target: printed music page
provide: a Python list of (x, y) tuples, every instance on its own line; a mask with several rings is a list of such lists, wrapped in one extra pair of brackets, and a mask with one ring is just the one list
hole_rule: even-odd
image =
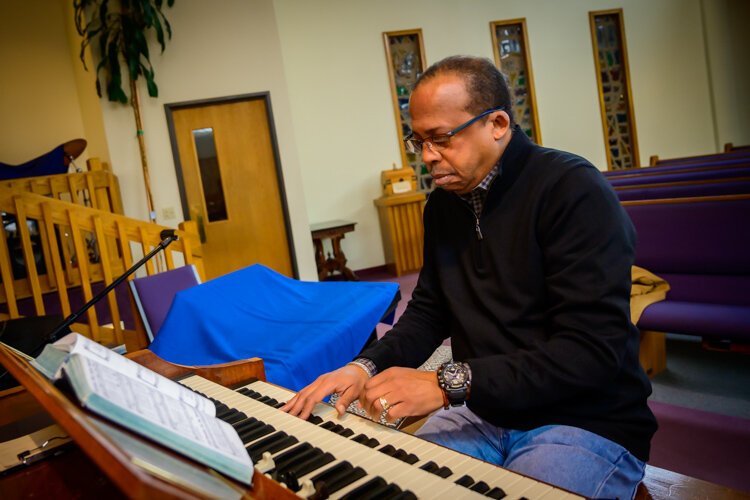
[(237, 433), (232, 426), (191, 406), (182, 401), (164, 393), (160, 389), (139, 377), (132, 377), (111, 368), (107, 361), (80, 354), (71, 354), (63, 367), (63, 373), (83, 406), (139, 434), (143, 435), (193, 459), (228, 475), (246, 484), (250, 484), (253, 470), (252, 462)]
[(84, 336), (76, 333), (71, 333), (54, 343), (46, 345), (41, 355), (31, 362), (33, 366), (46, 376), (52, 380), (58, 380), (61, 376), (61, 371), (66, 361), (71, 355), (76, 354), (105, 363), (110, 368), (132, 379), (138, 380), (158, 391), (170, 397), (178, 400), (211, 416), (215, 416), (215, 407), (209, 400), (171, 380), (156, 373), (138, 364)]

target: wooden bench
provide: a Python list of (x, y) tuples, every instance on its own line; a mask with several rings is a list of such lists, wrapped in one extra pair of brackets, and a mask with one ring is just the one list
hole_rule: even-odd
[(636, 493), (635, 500), (660, 500), (664, 499), (697, 500), (748, 499), (750, 496), (730, 488), (705, 481), (660, 468), (647, 465), (644, 478)]

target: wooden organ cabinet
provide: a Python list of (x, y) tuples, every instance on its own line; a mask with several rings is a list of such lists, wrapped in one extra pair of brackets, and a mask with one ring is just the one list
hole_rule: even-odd
[(373, 201), (378, 209), (386, 263), (389, 271), (398, 276), (408, 273), (420, 271), (423, 263), (423, 226), (422, 215), (426, 194), (419, 192), (410, 192), (402, 194), (385, 195)]

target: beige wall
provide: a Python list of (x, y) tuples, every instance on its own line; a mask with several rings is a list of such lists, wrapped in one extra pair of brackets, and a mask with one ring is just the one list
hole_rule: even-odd
[[(446, 0), (355, 2), (344, 0), (304, 2), (277, 0), (275, 4), (310, 220), (315, 221), (342, 218), (358, 221), (357, 231), (342, 242), (353, 269), (382, 265), (383, 257), (377, 215), (371, 201), (380, 195), (379, 172), (400, 161), (397, 133), (389, 90), (381, 32), (422, 28), (427, 64), (456, 53), (493, 57), (489, 21), (526, 17), (542, 135), (545, 145), (579, 153), (606, 170), (606, 161), (590, 34), (588, 12), (618, 6), (607, 0), (570, 1), (538, 0), (475, 0), (469, 3)], [(641, 163), (647, 164), (650, 155), (671, 156), (697, 154), (715, 150), (699, 0), (630, 0), (618, 3), (623, 6)]]
[(0, 38), (0, 162), (15, 164), (25, 162), (51, 150), (60, 144), (74, 138), (86, 136), (75, 84), (72, 57), (68, 47), (66, 27), (63, 21), (63, 5), (57, 0), (11, 0), (0, 3), (0, 17), (3, 21)]
[[(653, 153), (665, 157), (713, 152), (727, 141), (750, 144), (748, 101), (748, 4), (743, 0), (624, 0), (615, 4), (601, 0), (473, 0), (470, 4), (448, 0), (382, 0), (374, 2), (335, 0), (218, 0), (214, 2), (181, 1), (166, 12), (175, 32), (165, 54), (152, 54), (161, 97), (143, 100), (144, 121), (158, 222), (173, 226), (183, 219), (163, 104), (270, 90), (301, 278), (316, 279), (308, 223), (344, 217), (358, 222), (357, 230), (342, 242), (353, 270), (384, 264), (381, 241), (373, 199), (380, 195), (379, 172), (400, 161), (381, 32), (422, 27), (428, 63), (458, 52), (492, 57), (489, 21), (526, 17), (544, 144), (577, 152), (603, 168), (605, 156), (588, 21), (588, 11), (623, 6), (637, 125), (642, 163)], [(110, 158), (121, 183), (127, 215), (145, 219), (147, 215), (131, 108), (95, 99), (90, 73), (81, 73), (74, 36), (70, 31), (68, 0), (12, 0), (0, 3), (0, 17), (9, 21), (0, 32), (0, 117), (0, 162), (22, 162), (74, 137), (83, 136), (90, 140), (89, 154)], [(173, 220), (162, 217), (164, 208), (174, 208), (179, 216)]]
[(748, 90), (750, 78), (750, 3), (746, 0), (702, 0), (706, 33), (706, 49), (710, 70), (710, 81), (715, 109), (715, 132), (717, 149), (722, 149), (725, 143), (730, 142), (737, 146), (750, 144), (750, 94)]
[[(164, 104), (259, 92), (270, 91), (272, 108), (276, 129), (298, 267), (301, 278), (313, 280), (317, 277), (297, 153), (276, 22), (271, 1), (223, 0), (219, 2), (177, 2), (174, 8), (166, 10), (174, 34), (163, 56), (155, 49), (152, 58), (160, 93), (158, 98), (148, 98), (145, 85), (141, 85), (142, 114), (154, 200), (159, 224), (176, 225), (183, 218), (165, 113)], [(122, 188), (126, 214), (144, 219), (148, 217), (132, 110), (128, 107), (107, 102), (104, 107), (104, 120), (111, 157)], [(177, 213), (177, 219), (164, 218), (164, 210), (172, 208)]]

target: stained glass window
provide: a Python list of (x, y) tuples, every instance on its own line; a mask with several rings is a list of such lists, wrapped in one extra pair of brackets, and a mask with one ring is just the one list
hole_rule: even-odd
[(432, 179), (419, 155), (406, 151), (402, 139), (411, 133), (411, 120), (408, 107), (410, 96), (417, 79), (425, 69), (425, 60), (421, 29), (409, 30), (384, 33), (384, 40), (398, 134), (399, 145), (404, 166), (408, 165), (413, 168), (417, 176), (417, 186), (420, 191), (429, 191), (433, 190)]
[(590, 12), (590, 20), (603, 126), (606, 142), (605, 146), (609, 170), (620, 170), (639, 166), (639, 159), (630, 85), (628, 63), (623, 24), (622, 9), (618, 10)]
[(536, 103), (532, 72), (527, 39), (525, 19), (517, 19), (506, 21), (495, 21), (490, 23), (494, 54), (496, 64), (506, 77), (513, 94), (513, 113), (516, 122), (532, 141), (541, 144), (541, 136), (536, 109)]

